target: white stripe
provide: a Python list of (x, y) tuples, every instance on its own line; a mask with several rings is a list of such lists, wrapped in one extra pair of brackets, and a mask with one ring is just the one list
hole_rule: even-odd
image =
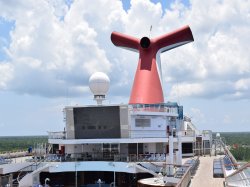
[(181, 42), (177, 43), (164, 47), (159, 50), (161, 53), (172, 49), (177, 47), (188, 43), (192, 41), (183, 41), (185, 42)]

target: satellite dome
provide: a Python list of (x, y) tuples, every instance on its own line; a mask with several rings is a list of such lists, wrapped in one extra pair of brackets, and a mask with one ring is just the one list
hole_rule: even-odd
[(97, 104), (102, 104), (102, 100), (106, 99), (105, 98), (105, 96), (109, 89), (110, 81), (109, 77), (104, 73), (102, 72), (97, 72), (93, 74), (92, 74), (90, 78), (89, 79), (89, 87), (91, 91), (94, 95), (94, 98), (97, 102)]
[(219, 138), (220, 137), (220, 133), (216, 133), (216, 137)]

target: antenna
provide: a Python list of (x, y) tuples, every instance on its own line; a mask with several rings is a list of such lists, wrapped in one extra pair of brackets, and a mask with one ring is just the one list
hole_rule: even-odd
[(149, 39), (151, 36), (152, 28), (152, 24), (150, 27), (149, 34)]
[(176, 82), (177, 86), (177, 102), (179, 106), (180, 104), (180, 95), (179, 90), (180, 92), (179, 87), (179, 81), (177, 77), (177, 84)]

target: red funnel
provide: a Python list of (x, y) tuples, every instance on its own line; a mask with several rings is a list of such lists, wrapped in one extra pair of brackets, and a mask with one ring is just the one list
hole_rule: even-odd
[(117, 46), (126, 48), (135, 51), (139, 52), (139, 58), (138, 65), (134, 80), (133, 87), (131, 92), (129, 104), (147, 104), (164, 103), (164, 100), (162, 88), (159, 76), (157, 69), (156, 59), (156, 55), (159, 51), (161, 53), (166, 51), (193, 41), (193, 36), (189, 26), (184, 27), (170, 33), (154, 38), (150, 39), (146, 37), (140, 39), (120, 33), (116, 32), (112, 32), (111, 37), (113, 44)]

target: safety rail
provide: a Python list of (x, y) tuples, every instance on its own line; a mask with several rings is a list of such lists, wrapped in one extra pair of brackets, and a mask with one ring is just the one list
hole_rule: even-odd
[(8, 164), (12, 162), (12, 160), (8, 158), (6, 158), (0, 157), (0, 165), (4, 164)]
[(154, 164), (155, 163), (149, 162), (141, 162), (137, 164), (139, 165), (157, 174), (157, 173), (161, 172), (162, 166)]
[(136, 112), (137, 111), (144, 111), (148, 112), (146, 111), (153, 112), (165, 112), (169, 113), (178, 114), (177, 109), (173, 108), (155, 108), (150, 107), (146, 108), (134, 108), (131, 110)]
[(5, 152), (0, 154), (0, 157), (4, 159), (8, 159), (21, 157), (30, 156), (31, 154), (26, 151), (22, 151), (20, 150), (21, 151), (11, 152)]
[(212, 140), (212, 131), (210, 130), (203, 130), (202, 133), (203, 138), (207, 138), (206, 139)]
[(190, 167), (190, 170), (191, 176), (194, 176), (200, 163), (200, 161), (199, 157), (195, 157), (197, 158), (193, 158), (189, 160), (187, 160), (184, 164), (184, 165)]
[(11, 186), (13, 178), (13, 174), (10, 174), (6, 175), (0, 175), (0, 186), (3, 187), (1, 186), (6, 187), (4, 186), (8, 187), (6, 186), (13, 187)]
[[(227, 146), (224, 145), (225, 154), (228, 155), (228, 156), (232, 163), (233, 166), (234, 164), (235, 169), (238, 169), (238, 165), (239, 165), (237, 161), (233, 155), (227, 147)], [(222, 140), (221, 141), (222, 143)]]
[[(114, 153), (116, 154), (109, 153), (109, 154), (102, 152), (95, 152), (89, 153), (83, 152), (85, 153), (77, 153), (57, 154), (49, 154), (41, 158), (42, 160), (43, 158), (45, 162), (61, 162), (80, 161), (111, 161), (130, 162), (165, 162), (168, 157), (168, 154), (162, 153), (137, 154), (122, 154)], [(34, 162), (34, 159), (29, 160)], [(174, 154), (174, 158), (176, 157)]]
[(132, 105), (134, 106), (130, 108), (130, 111), (136, 112), (140, 111), (149, 112), (166, 112), (172, 114), (177, 114), (178, 116), (178, 106), (168, 106), (157, 104), (140, 104), (138, 105)]
[(240, 185), (244, 186), (248, 186), (250, 183), (250, 178), (244, 178), (232, 180), (228, 180), (226, 177), (224, 184), (225, 187), (231, 187), (233, 186), (229, 184), (232, 183), (236, 183), (237, 185), (238, 186), (242, 186)]
[(41, 166), (44, 162), (44, 159), (36, 159), (34, 160), (28, 160), (32, 163), (31, 164), (17, 171), (18, 174), (16, 178), (12, 180), (13, 187), (14, 186), (19, 186), (19, 184), (22, 178), (28, 174), (29, 173), (30, 173), (40, 167), (40, 164)]
[[(135, 130), (133, 129), (132, 131), (130, 128), (129, 132), (131, 137), (135, 138), (140, 137), (140, 139), (143, 135), (143, 137), (158, 138), (160, 137), (158, 136), (164, 137), (168, 137), (172, 134), (171, 131), (168, 135), (166, 132), (163, 136), (162, 131), (163, 130), (150, 130), (152, 129), (148, 130), (143, 129)], [(188, 130), (184, 131), (178, 131), (182, 137), (195, 137), (195, 131), (191, 130)], [(173, 136), (176, 137), (177, 137), (177, 133), (173, 133)]]
[(181, 179), (177, 184), (176, 187), (187, 187), (191, 181), (191, 173), (190, 169), (191, 171), (191, 166), (189, 167), (188, 168), (183, 175)]
[(65, 139), (66, 137), (66, 131), (61, 131), (57, 132), (48, 132), (48, 139)]
[(195, 137), (195, 131), (193, 130), (185, 130), (183, 131), (178, 131), (179, 134), (183, 137)]

